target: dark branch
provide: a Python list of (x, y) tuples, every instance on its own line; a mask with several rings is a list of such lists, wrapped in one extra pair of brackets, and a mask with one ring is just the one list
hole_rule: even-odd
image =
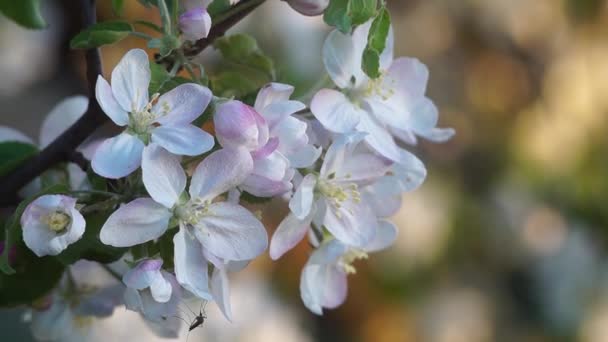
[[(16, 192), (44, 172), (58, 163), (70, 161), (74, 158), (74, 150), (100, 126), (109, 120), (97, 103), (95, 96), (95, 85), (97, 77), (102, 74), (102, 64), (98, 49), (90, 49), (86, 51), (87, 78), (89, 94), (89, 106), (86, 112), (79, 120), (36, 156), (25, 162), (8, 174), (0, 179), (0, 206), (12, 205), (20, 201)], [(206, 48), (216, 39), (224, 35), (228, 30), (262, 4), (266, 0), (243, 0), (218, 17), (210, 31), (209, 36), (196, 42), (191, 49), (187, 51), (187, 56), (193, 56), (201, 52)], [(83, 15), (82, 28), (86, 28), (96, 23), (95, 0), (81, 0), (81, 11)]]

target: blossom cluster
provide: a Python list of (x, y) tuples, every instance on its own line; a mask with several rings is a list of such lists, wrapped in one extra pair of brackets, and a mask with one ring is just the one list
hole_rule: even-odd
[[(128, 184), (132, 192), (118, 197), (98, 236), (102, 244), (127, 250), (122, 267), (115, 267), (123, 285), (85, 294), (78, 307), (63, 304), (65, 299), (55, 300), (49, 310), (75, 310), (71, 316), (105, 316), (117, 305), (124, 304), (128, 309), (140, 312), (144, 318), (176, 333), (179, 327), (173, 319), (184, 296), (215, 302), (229, 321), (231, 317), (228, 273), (243, 269), (250, 261), (267, 252), (275, 261), (305, 239), (313, 249), (301, 273), (300, 292), (304, 305), (316, 314), (343, 304), (347, 295), (347, 276), (356, 272), (354, 262), (393, 244), (398, 230), (388, 219), (399, 209), (402, 194), (420, 186), (426, 177), (425, 165), (403, 146), (416, 144), (419, 138), (441, 143), (455, 134), (451, 128), (438, 128), (438, 109), (425, 94), (429, 75), (426, 66), (414, 58), (394, 58), (392, 28), (380, 58), (380, 77), (372, 80), (362, 69), (362, 59), (372, 21), (357, 26), (351, 34), (331, 31), (324, 44), (322, 53), (324, 66), (335, 86), (318, 90), (308, 105), (292, 98), (294, 86), (273, 82), (261, 88), (252, 103), (215, 96), (208, 87), (194, 82), (180, 84), (164, 94), (150, 94), (151, 70), (148, 54), (139, 48), (127, 52), (112, 72), (109, 82), (99, 74), (95, 91), (97, 103), (121, 132), (114, 137), (91, 139), (80, 147), (95, 173), (115, 184)], [(25, 244), (38, 256), (57, 255), (82, 238), (88, 226), (80, 210), (86, 209), (74, 194), (92, 189), (84, 172), (74, 165), (68, 167), (71, 192), (39, 196), (28, 205), (20, 219)], [(280, 198), (288, 202), (289, 212), (269, 239), (260, 216), (247, 205), (246, 196), (261, 199)], [(179, 25), (185, 38), (193, 41), (207, 36), (212, 23), (204, 5), (186, 6)], [(43, 127), (44, 146), (87, 110), (86, 98), (76, 97), (65, 100), (60, 110), (76, 119)], [(163, 240), (170, 242), (171, 258), (163, 254), (140, 255), (134, 249)], [(21, 134), (2, 127), (3, 140), (25, 139)], [(80, 309), (88, 303), (105, 303), (100, 314)], [(210, 113), (214, 129), (203, 130), (199, 118)], [(32, 318), (43, 317), (39, 323), (53, 323), (40, 312)], [(101, 300), (111, 294), (112, 301)]]

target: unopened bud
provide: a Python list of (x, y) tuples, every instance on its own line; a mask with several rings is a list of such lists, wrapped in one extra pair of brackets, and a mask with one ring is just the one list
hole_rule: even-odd
[(329, 5), (329, 0), (286, 0), (292, 8), (300, 13), (304, 15), (311, 16), (316, 16), (322, 14)]
[(186, 11), (180, 15), (179, 20), (180, 29), (187, 40), (195, 41), (207, 37), (211, 26), (211, 18), (207, 11), (204, 7), (196, 7)]

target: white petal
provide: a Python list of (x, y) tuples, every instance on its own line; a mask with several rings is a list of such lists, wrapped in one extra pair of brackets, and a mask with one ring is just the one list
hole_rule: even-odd
[(324, 43), (322, 51), (324, 65), (329, 75), (338, 87), (344, 89), (352, 86), (351, 79), (355, 74), (357, 69), (361, 69), (361, 57), (356, 56), (355, 47), (351, 37), (342, 33), (335, 29), (329, 34)]
[(385, 127), (384, 127), (375, 119), (369, 115), (363, 115), (359, 124), (356, 130), (363, 132), (368, 133), (365, 137), (366, 143), (374, 150), (383, 156), (393, 161), (398, 162), (400, 158), (400, 149), (396, 144), (393, 138)]
[(385, 82), (390, 82), (395, 84), (395, 88), (399, 89), (401, 95), (410, 99), (416, 99), (424, 96), (427, 86), (429, 75), (428, 67), (418, 60), (419, 59), (402, 57), (393, 61), (385, 77)]
[(306, 220), (298, 220), (291, 212), (279, 225), (272, 237), (269, 250), (270, 257), (274, 260), (278, 259), (285, 253), (297, 245), (304, 237), (310, 226), (310, 219)]
[(133, 311), (144, 313), (144, 309), (141, 297), (139, 291), (133, 288), (127, 287), (124, 293), (124, 300), (126, 309)]
[(454, 136), (455, 132), (456, 131), (452, 128), (434, 128), (434, 129), (419, 135), (431, 141), (439, 143), (448, 141), (449, 140)]
[(256, 98), (254, 107), (257, 111), (261, 113), (262, 109), (271, 104), (274, 103), (290, 100), (289, 99), (294, 90), (294, 87), (290, 85), (279, 83), (270, 83), (265, 86), (261, 88)]
[(302, 220), (309, 215), (313, 204), (314, 194), (314, 190), (317, 183), (317, 177), (312, 174), (306, 175), (297, 189), (289, 203), (289, 208), (296, 218)]
[(336, 238), (345, 244), (356, 247), (364, 247), (374, 238), (377, 223), (375, 215), (367, 205), (360, 203), (356, 203), (350, 199), (341, 203), (341, 208), (336, 208), (327, 202), (326, 209), (323, 218), (323, 222), (328, 231), (332, 233)]
[(130, 269), (123, 275), (122, 280), (126, 286), (137, 290), (141, 290), (151, 286), (150, 285), (154, 280), (155, 277), (160, 276), (160, 272), (163, 263), (162, 259), (147, 259), (138, 263), (134, 268)]
[(172, 153), (177, 155), (196, 156), (204, 153), (210, 150), (214, 145), (214, 138), (208, 133), (193, 125), (186, 125), (184, 126), (161, 126), (153, 130), (152, 135), (152, 142), (160, 145)]
[(397, 236), (397, 230), (396, 226), (392, 223), (381, 219), (378, 223), (378, 227), (374, 238), (364, 249), (368, 252), (374, 252), (382, 250), (388, 248), (396, 240)]
[(212, 274), (211, 283), (211, 290), (214, 299), (220, 309), (228, 321), (232, 321), (232, 314), (231, 310), (230, 299), (229, 282), (227, 274), (223, 269), (216, 268)]
[(419, 101), (413, 109), (409, 124), (407, 125), (417, 134), (423, 134), (432, 130), (436, 127), (438, 120), (438, 109), (430, 99), (425, 97), (419, 100)]
[(289, 162), (279, 151), (274, 151), (264, 158), (254, 159), (254, 167), (252, 173), (256, 175), (264, 177), (270, 180), (277, 181), (283, 180), (289, 167)]
[(173, 240), (174, 244), (174, 261), (176, 278), (180, 285), (201, 299), (211, 300), (212, 298), (208, 285), (208, 265), (207, 261), (203, 255), (201, 244), (184, 227), (180, 227), (179, 232), (175, 235)]
[(254, 258), (261, 254), (267, 248), (268, 242), (267, 235), (263, 225), (250, 211), (238, 205), (222, 202), (210, 205), (209, 210), (209, 214), (204, 217), (195, 228), (195, 234), (205, 249), (216, 256), (228, 260), (249, 260)]
[(337, 170), (335, 178), (339, 181), (349, 183), (363, 184), (371, 182), (386, 174), (393, 163), (389, 160), (373, 153), (365, 152), (360, 153), (353, 153), (345, 158), (344, 162), (338, 170)]
[(306, 168), (311, 166), (317, 161), (323, 151), (320, 147), (318, 148), (312, 145), (306, 145), (294, 153), (287, 155), (291, 167), (296, 168)]
[(100, 231), (100, 239), (104, 244), (119, 247), (128, 247), (143, 243), (160, 237), (167, 230), (169, 221), (173, 214), (162, 205), (149, 198), (140, 198), (122, 206), (110, 216)]
[(41, 148), (45, 148), (48, 145), (71, 126), (84, 114), (87, 109), (89, 101), (87, 97), (79, 95), (66, 98), (57, 104), (46, 117), (42, 123), (39, 140)]
[(361, 108), (355, 105), (342, 93), (338, 91), (330, 89), (322, 89), (314, 96), (311, 102), (311, 111), (326, 129), (336, 133), (346, 133), (352, 131), (357, 125), (365, 113)]
[(151, 144), (144, 148), (142, 160), (142, 175), (144, 186), (153, 199), (167, 208), (172, 208), (186, 188), (186, 175), (180, 163), (179, 158), (171, 154), (161, 147), (155, 144)]
[(283, 120), (293, 114), (297, 112), (306, 108), (306, 107), (302, 102), (290, 100), (285, 100), (287, 101), (278, 102), (270, 104), (262, 109), (258, 111), (264, 118), (271, 129), (278, 124)]
[(301, 275), (300, 288), (301, 297), (306, 307), (315, 314), (322, 315), (322, 308), (334, 308), (342, 304), (346, 298), (347, 292), (347, 279), (346, 274), (332, 265), (307, 264), (304, 268)]
[(101, 108), (104, 112), (116, 125), (121, 126), (126, 126), (129, 122), (128, 112), (127, 108), (123, 108), (117, 101), (113, 94), (112, 89), (109, 83), (99, 74), (96, 85), (96, 98)]
[(366, 136), (366, 134), (358, 132), (347, 134), (336, 137), (334, 141), (327, 150), (320, 172), (321, 177), (327, 179), (333, 174), (334, 176), (340, 169), (344, 163), (357, 146)]
[(124, 110), (129, 112), (142, 110), (147, 104), (149, 100), (148, 93), (148, 89), (151, 77), (148, 57), (145, 51), (140, 49), (132, 49), (126, 53), (112, 72), (111, 77), (112, 91), (116, 100)]
[(272, 197), (287, 193), (292, 189), (291, 178), (293, 174), (293, 169), (288, 169), (285, 178), (281, 180), (274, 181), (264, 177), (253, 174), (249, 175), (239, 186), (240, 189), (258, 197)]
[(189, 191), (192, 197), (199, 197), (207, 199), (212, 199), (225, 192), (237, 186), (249, 175), (253, 168), (253, 161), (249, 153), (243, 149), (221, 149), (211, 154), (200, 163), (193, 174)]
[(180, 85), (161, 96), (153, 107), (151, 112), (157, 116), (156, 122), (162, 125), (185, 125), (190, 123), (198, 117), (204, 112), (212, 98), (211, 91), (207, 88), (194, 83), (188, 83)]
[(141, 164), (142, 152), (144, 148), (144, 144), (138, 138), (126, 133), (122, 133), (115, 137), (107, 139), (98, 147), (93, 157), (91, 165), (94, 171), (101, 176), (108, 178), (115, 179), (127, 176), (138, 168)]
[(150, 291), (153, 298), (156, 302), (161, 303), (165, 303), (169, 301), (171, 297), (172, 293), (172, 287), (169, 281), (166, 280), (159, 272), (157, 276), (153, 278), (153, 280), (150, 286)]
[(399, 163), (395, 164), (393, 170), (401, 186), (401, 190), (404, 192), (412, 191), (418, 188), (424, 181), (426, 177), (427, 171), (423, 163), (416, 156), (409, 152), (404, 150), (401, 150)]
[(4, 126), (0, 126), (0, 143), (7, 142), (21, 142), (26, 143), (35, 144), (32, 139), (21, 132), (10, 127)]

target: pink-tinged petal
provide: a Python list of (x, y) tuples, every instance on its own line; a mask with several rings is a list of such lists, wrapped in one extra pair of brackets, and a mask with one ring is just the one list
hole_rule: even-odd
[(146, 288), (150, 286), (156, 276), (160, 276), (160, 272), (163, 263), (162, 259), (147, 259), (140, 262), (133, 268), (129, 270), (123, 275), (122, 280), (126, 286), (137, 290), (141, 290)]
[(306, 122), (294, 117), (287, 117), (283, 120), (271, 130), (271, 135), (280, 141), (279, 149), (286, 157), (290, 158), (289, 155), (297, 152), (309, 143), (309, 139), (307, 133), (308, 126)]
[(32, 139), (21, 132), (10, 127), (0, 126), (0, 143), (7, 142), (21, 142), (30, 144), (35, 145), (34, 141)]
[(212, 199), (225, 192), (241, 184), (246, 177), (250, 174), (253, 168), (253, 161), (250, 154), (245, 149), (221, 149), (211, 154), (202, 161), (197, 167), (192, 177), (191, 183), (189, 191), (191, 197), (198, 197), (208, 199)]
[(329, 0), (286, 0), (293, 9), (302, 14), (308, 16), (314, 16), (321, 15), (329, 5)]
[(239, 188), (257, 197), (272, 197), (287, 193), (292, 189), (290, 178), (293, 173), (289, 173), (289, 169), (285, 179), (274, 181), (262, 176), (251, 174), (239, 185)]
[(179, 158), (173, 155), (161, 147), (155, 144), (151, 144), (144, 148), (142, 160), (142, 175), (144, 186), (153, 199), (167, 208), (172, 208), (178, 200), (185, 189), (187, 180), (185, 172), (181, 166)]
[(112, 92), (116, 100), (124, 110), (130, 112), (142, 110), (149, 102), (148, 90), (151, 74), (148, 57), (145, 51), (140, 49), (132, 49), (126, 53), (112, 72), (111, 76)]
[(409, 152), (401, 149), (401, 152), (400, 162), (394, 165), (393, 170), (394, 174), (402, 188), (399, 188), (404, 192), (412, 191), (418, 188), (424, 181), (427, 175), (427, 171), (423, 163), (416, 156)]
[(172, 153), (177, 155), (196, 156), (204, 153), (210, 150), (214, 144), (214, 139), (210, 134), (195, 126), (188, 124), (189, 125), (177, 126), (161, 126), (153, 129), (151, 138), (152, 142), (160, 145)]
[(274, 260), (278, 259), (285, 253), (297, 245), (304, 237), (310, 226), (310, 219), (306, 220), (298, 220), (291, 212), (279, 225), (272, 237), (269, 250), (270, 257)]
[(251, 153), (252, 157), (255, 161), (264, 159), (268, 157), (274, 152), (276, 151), (279, 146), (280, 142), (278, 138), (274, 137), (274, 138), (269, 139), (266, 145), (265, 145), (261, 148)]
[(207, 37), (212, 24), (212, 20), (207, 10), (203, 7), (196, 7), (185, 12), (179, 16), (179, 25), (182, 32), (187, 40), (194, 41)]
[(149, 198), (139, 198), (118, 208), (106, 221), (100, 232), (100, 239), (104, 244), (116, 247), (129, 247), (159, 238), (167, 230), (172, 214), (169, 210), (162, 205)]
[(278, 124), (282, 121), (298, 111), (306, 109), (306, 107), (303, 103), (298, 101), (288, 100), (289, 101), (284, 101), (270, 104), (262, 109), (257, 111), (263, 116), (271, 130)]
[(161, 275), (166, 281), (170, 283), (172, 289), (170, 299), (166, 302), (158, 302), (149, 290), (140, 291), (141, 300), (143, 309), (142, 313), (146, 319), (156, 322), (166, 322), (168, 318), (177, 315), (177, 309), (181, 299), (181, 292), (178, 284), (174, 276), (167, 272), (161, 270)]
[(280, 181), (284, 179), (286, 175), (287, 171), (289, 167), (289, 162), (279, 151), (274, 151), (263, 158), (254, 159), (254, 167), (252, 173), (256, 175), (261, 176), (268, 179), (272, 181)]
[(198, 239), (206, 250), (218, 257), (228, 260), (249, 260), (254, 258), (263, 253), (268, 244), (268, 240), (266, 232), (261, 222), (248, 210), (238, 205), (222, 202), (209, 205), (209, 214), (204, 217), (194, 228), (194, 232)]
[(208, 286), (208, 266), (207, 259), (204, 257), (201, 244), (198, 241), (185, 227), (180, 227), (179, 232), (175, 235), (173, 240), (174, 244), (174, 261), (176, 278), (180, 285), (201, 299), (213, 300)]
[(215, 130), (218, 140), (223, 147), (243, 147), (250, 151), (259, 148), (259, 133), (255, 110), (240, 101), (229, 101), (217, 106), (214, 116), (214, 124)]
[(190, 123), (203, 113), (212, 99), (211, 91), (206, 87), (193, 83), (189, 83), (180, 85), (161, 96), (153, 107), (151, 111), (157, 117), (156, 122), (162, 125), (185, 125)]
[(269, 83), (259, 90), (254, 106), (257, 111), (261, 113), (262, 109), (273, 103), (288, 101), (294, 90), (294, 87), (290, 85), (279, 83)]
[(361, 141), (366, 137), (366, 133), (357, 132), (341, 135), (335, 138), (334, 142), (328, 147), (320, 172), (321, 177), (324, 178), (335, 177), (336, 174), (344, 164), (346, 159), (350, 157), (350, 155)]
[(99, 75), (96, 84), (96, 99), (101, 108), (108, 117), (118, 126), (126, 126), (129, 122), (128, 113), (130, 109), (124, 108), (119, 104), (115, 98), (110, 85), (101, 75)]
[(115, 179), (125, 177), (137, 169), (141, 164), (142, 154), (144, 147), (143, 142), (136, 137), (126, 133), (122, 133), (115, 137), (107, 139), (97, 148), (93, 157), (91, 165), (95, 173), (107, 178)]
[(232, 322), (232, 315), (230, 301), (230, 297), (229, 280), (226, 271), (216, 267), (212, 275), (210, 287), (213, 295), (213, 298), (216, 303), (228, 321)]
[(366, 205), (362, 203), (357, 203), (349, 199), (345, 201), (341, 202), (341, 207), (337, 208), (326, 201), (326, 207), (324, 211), (323, 222), (328, 231), (332, 233), (336, 238), (345, 244), (356, 247), (365, 247), (374, 237), (376, 229), (377, 220), (371, 209)]
[(354, 104), (342, 93), (338, 91), (330, 89), (322, 89), (314, 96), (311, 102), (311, 112), (324, 127), (330, 131), (337, 133), (347, 133), (353, 131), (365, 113), (361, 108)]
[(339, 88), (343, 89), (352, 87), (351, 78), (358, 73), (357, 69), (361, 70), (361, 55), (363, 50), (360, 51), (358, 57), (351, 37), (342, 33), (335, 29), (329, 34), (324, 43), (322, 50), (324, 65), (330, 77)]
[(374, 239), (363, 249), (367, 252), (374, 252), (382, 250), (387, 248), (394, 243), (397, 237), (397, 230), (396, 226), (392, 223), (383, 219), (378, 222), (378, 227)]
[(65, 99), (57, 104), (45, 118), (42, 124), (39, 139), (41, 148), (45, 148), (47, 146), (71, 126), (84, 114), (88, 107), (89, 102), (87, 97), (80, 95), (65, 98)]
[(317, 183), (317, 176), (311, 174), (307, 174), (303, 179), (293, 196), (289, 203), (289, 208), (296, 218), (300, 220), (304, 220), (308, 216), (311, 211), (313, 203), (314, 197), (314, 190)]
[(424, 138), (433, 142), (440, 143), (445, 142), (451, 139), (455, 134), (455, 130), (452, 128), (434, 128), (434, 129), (419, 135)]

